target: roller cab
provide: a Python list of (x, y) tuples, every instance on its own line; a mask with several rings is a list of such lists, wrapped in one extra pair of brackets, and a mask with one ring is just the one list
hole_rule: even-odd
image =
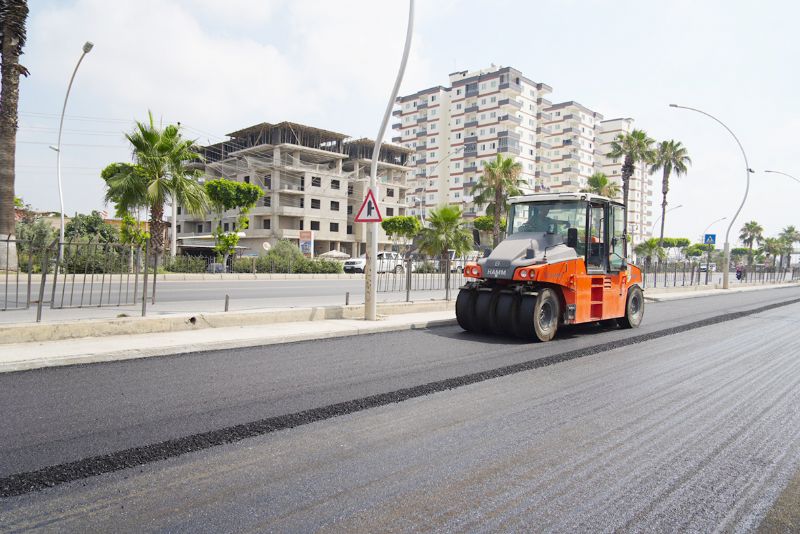
[(464, 273), (469, 281), (460, 290), (456, 304), (457, 321), (464, 330), (548, 341), (554, 337), (560, 325), (598, 322), (617, 323), (623, 327), (637, 327), (642, 320), (644, 309), (641, 271), (626, 261), (625, 206), (607, 198), (585, 193), (524, 195), (509, 199), (508, 236), (485, 258), (465, 265)]

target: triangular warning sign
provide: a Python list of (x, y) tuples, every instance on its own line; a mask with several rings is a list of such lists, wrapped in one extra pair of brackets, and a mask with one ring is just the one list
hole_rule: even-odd
[(380, 222), (383, 220), (373, 193), (371, 189), (367, 189), (367, 194), (354, 220), (356, 222), (360, 222), (364, 223), (369, 222)]

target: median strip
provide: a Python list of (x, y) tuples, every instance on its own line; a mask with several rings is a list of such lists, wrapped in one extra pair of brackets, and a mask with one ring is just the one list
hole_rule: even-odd
[(9, 497), (21, 495), (89, 477), (113, 472), (179, 456), (185, 454), (274, 432), (423, 396), (576, 359), (704, 327), (745, 317), (785, 306), (800, 303), (800, 298), (780, 302), (748, 310), (729, 313), (674, 327), (546, 357), (511, 365), (352, 400), (285, 415), (278, 416), (142, 446), (17, 474), (0, 479), (0, 497)]

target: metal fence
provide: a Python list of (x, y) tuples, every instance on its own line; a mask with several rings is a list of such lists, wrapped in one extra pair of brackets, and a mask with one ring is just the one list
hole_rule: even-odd
[[(655, 262), (651, 264), (637, 264), (643, 274), (643, 284), (645, 288), (672, 287), (706, 285), (711, 286), (722, 282), (722, 271), (710, 270), (703, 264), (695, 262)], [(774, 283), (800, 280), (800, 267), (784, 268), (776, 266), (755, 265), (742, 267), (737, 276), (737, 269), (730, 269), (729, 278), (729, 284), (758, 283)]]
[(106, 243), (95, 241), (69, 241), (61, 244), (58, 240), (48, 243), (8, 239), (0, 242), (0, 254), (2, 274), (0, 290), (0, 311), (21, 310), (36, 306), (36, 321), (41, 321), (43, 308), (57, 309), (120, 306), (142, 304), (142, 315), (146, 314), (147, 300), (155, 301), (156, 277), (152, 276), (152, 285), (148, 293), (148, 273), (155, 274), (159, 258), (147, 254), (147, 244), (141, 247), (115, 243)]
[(377, 292), (406, 292), (406, 300), (411, 301), (411, 292), (430, 291), (445, 291), (445, 298), (449, 300), (453, 289), (462, 286), (465, 282), (464, 269), (467, 262), (476, 261), (477, 258), (431, 258), (423, 256), (415, 256), (400, 260), (381, 260), (377, 262), (376, 288)]

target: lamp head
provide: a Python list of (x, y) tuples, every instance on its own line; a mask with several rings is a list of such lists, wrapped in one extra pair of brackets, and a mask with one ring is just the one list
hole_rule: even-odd
[(83, 51), (84, 53), (88, 53), (92, 50), (93, 46), (94, 46), (92, 42), (88, 41), (83, 45)]
[(669, 107), (677, 108), (679, 106), (676, 104), (669, 104)]

